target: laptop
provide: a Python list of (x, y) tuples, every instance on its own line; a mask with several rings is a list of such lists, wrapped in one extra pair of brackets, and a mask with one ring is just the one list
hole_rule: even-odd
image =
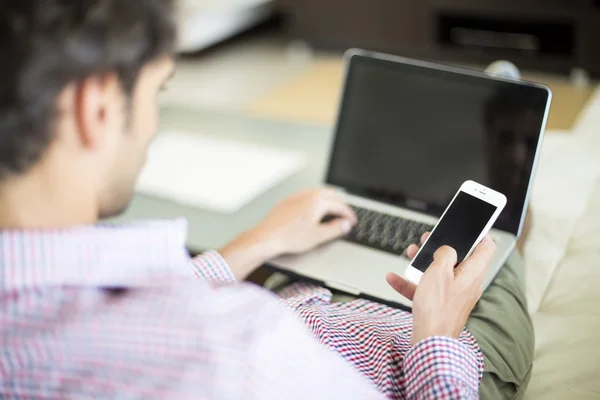
[(346, 55), (346, 77), (325, 184), (339, 189), (358, 216), (358, 225), (347, 237), (301, 256), (284, 256), (273, 261), (270, 266), (276, 270), (298, 278), (317, 282), (335, 290), (403, 308), (411, 308), (411, 302), (391, 289), (385, 281), (386, 272), (394, 272), (401, 276), (410, 262), (405, 254), (409, 244), (418, 243), (422, 234), (432, 229), (463, 182), (473, 180), (507, 195), (508, 203), (491, 233), (498, 246), (497, 256), (486, 273), (484, 289), (489, 285), (513, 251), (522, 232), (534, 175), (551, 102), (551, 90), (541, 85), (495, 77), (474, 71), (359, 50), (351, 50)]

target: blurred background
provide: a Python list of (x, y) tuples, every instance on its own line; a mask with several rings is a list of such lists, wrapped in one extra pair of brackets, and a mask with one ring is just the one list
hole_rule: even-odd
[(341, 55), (347, 48), (356, 47), (481, 69), (494, 60), (507, 59), (523, 70), (526, 79), (548, 84), (555, 93), (554, 106), (549, 125), (550, 129), (570, 129), (593, 92), (596, 77), (600, 74), (600, 2), (596, 0), (478, 0), (294, 0), (180, 0), (179, 18), (181, 26), (180, 49), (184, 55), (177, 74), (164, 101), (192, 103), (211, 108), (222, 108), (270, 118), (329, 124), (334, 120), (343, 72)]

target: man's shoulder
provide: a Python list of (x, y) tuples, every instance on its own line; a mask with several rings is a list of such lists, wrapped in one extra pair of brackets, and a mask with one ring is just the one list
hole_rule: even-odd
[[(173, 399), (193, 388), (197, 391), (200, 386), (197, 382), (205, 382), (207, 390), (221, 390), (216, 381), (226, 378), (241, 384), (256, 375), (255, 365), (248, 364), (248, 354), (263, 350), (265, 337), (270, 334), (268, 326), (262, 326), (261, 322), (287, 317), (282, 307), (276, 299), (256, 288), (244, 285), (214, 286), (200, 282), (187, 282), (151, 286), (99, 288), (69, 287), (52, 287), (34, 291), (24, 291), (11, 299), (9, 323), (0, 328), (0, 334), (10, 345), (6, 346), (0, 360), (1, 380), (25, 385), (28, 389), (45, 396), (65, 394), (111, 397), (110, 393), (122, 393), (129, 389), (141, 394), (146, 384), (167, 388), (165, 394)], [(90, 384), (84, 387), (69, 379), (91, 379)], [(61, 379), (61, 385), (56, 386), (57, 379)]]
[[(237, 284), (229, 285), (218, 285), (195, 281), (170, 281), (157, 284), (114, 287), (59, 286), (33, 290), (23, 290), (16, 296), (6, 297), (2, 308), (9, 313), (5, 333), (17, 333), (22, 329), (35, 336), (50, 330), (58, 333), (54, 338), (69, 341), (76, 336), (78, 340), (89, 341), (84, 348), (91, 349), (94, 344), (119, 345), (120, 339), (135, 338), (139, 345), (147, 342), (150, 337), (168, 340), (173, 336), (179, 337), (184, 344), (186, 336), (195, 343), (199, 339), (213, 337), (227, 341), (232, 330), (243, 329), (247, 330), (260, 329), (256, 316), (266, 315), (276, 318), (287, 313), (276, 297), (254, 286)], [(81, 343), (76, 340), (73, 345)], [(9, 327), (14, 320), (14, 326)]]

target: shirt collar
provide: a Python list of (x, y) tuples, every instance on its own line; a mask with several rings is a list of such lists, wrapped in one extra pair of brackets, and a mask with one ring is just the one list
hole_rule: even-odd
[(63, 230), (41, 231), (0, 231), (0, 291), (52, 285), (63, 285), (115, 287), (128, 286), (137, 283), (169, 277), (191, 276), (191, 268), (184, 268), (190, 259), (186, 250), (187, 224), (184, 220), (149, 221), (126, 224), (86, 226)]

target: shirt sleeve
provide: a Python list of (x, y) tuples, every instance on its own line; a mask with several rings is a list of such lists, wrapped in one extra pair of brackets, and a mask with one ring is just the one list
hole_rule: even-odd
[(481, 358), (458, 340), (444, 337), (431, 337), (419, 343), (409, 351), (404, 361), (406, 399), (479, 399), (479, 387), (483, 365)]
[(385, 399), (385, 395), (378, 391), (376, 385), (359, 373), (354, 365), (326, 347), (318, 343), (307, 328), (294, 314), (287, 310), (279, 303), (273, 303), (272, 307), (277, 313), (260, 322), (261, 334), (256, 336), (258, 343), (257, 347), (259, 354), (253, 356), (255, 360), (254, 366), (257, 379), (264, 384), (265, 389), (273, 392), (273, 398), (324, 399)]
[[(411, 345), (412, 314), (365, 300), (358, 300), (348, 303), (332, 303), (330, 290), (305, 283), (298, 283), (289, 286), (278, 293), (283, 304), (294, 312), (297, 316), (319, 341), (338, 354), (365, 376), (384, 394), (393, 399), (477, 399), (483, 370), (483, 354), (471, 333), (465, 329), (458, 340), (436, 337), (427, 339), (415, 346)], [(209, 252), (193, 260), (195, 272), (200, 279), (227, 283), (236, 281), (234, 275), (221, 255), (216, 252)]]
[(279, 292), (285, 305), (292, 309), (311, 330), (317, 339), (339, 354), (372, 381), (382, 393), (393, 399), (478, 399), (479, 387), (484, 368), (483, 355), (475, 339), (466, 328), (457, 339), (432, 337), (414, 346), (411, 342), (412, 317), (410, 313), (361, 299), (346, 303), (331, 303), (331, 291), (305, 283), (296, 283)]
[(192, 263), (193, 271), (196, 277), (202, 280), (223, 283), (237, 283), (236, 279), (232, 271), (223, 257), (217, 251), (210, 251), (192, 259)]

